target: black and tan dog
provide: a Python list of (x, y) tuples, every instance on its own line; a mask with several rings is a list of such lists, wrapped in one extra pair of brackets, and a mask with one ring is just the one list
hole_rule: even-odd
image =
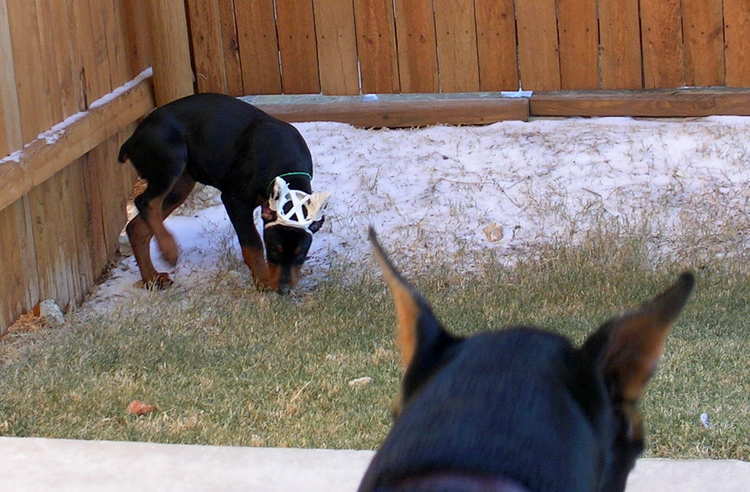
[[(233, 97), (217, 94), (200, 94), (183, 98), (156, 109), (138, 125), (134, 133), (120, 148), (119, 161), (130, 160), (140, 176), (149, 182), (146, 190), (134, 200), (140, 214), (129, 222), (126, 229), (145, 286), (165, 287), (173, 282), (166, 273), (157, 272), (152, 263), (149, 250), (149, 241), (154, 235), (164, 259), (174, 266), (178, 257), (178, 248), (173, 237), (163, 224), (163, 220), (185, 200), (197, 182), (219, 188), (224, 206), (237, 234), (245, 263), (250, 269), (257, 286), (284, 293), (298, 281), (300, 268), (306, 259), (313, 235), (321, 226), (324, 219), (322, 212), (328, 197), (328, 193), (312, 193), (311, 184), (313, 169), (311, 155), (303, 138), (293, 126)], [(254, 223), (253, 212), (257, 206), (262, 206), (264, 229), (262, 242)]]
[(358, 490), (363, 491), (467, 491), (558, 492), (623, 491), (628, 475), (643, 448), (645, 438), (637, 403), (660, 358), (669, 328), (685, 304), (695, 282), (691, 273), (684, 273), (673, 286), (637, 310), (606, 322), (577, 349), (564, 337), (535, 328), (518, 327), (461, 338), (444, 331), (425, 300), (394, 268), (370, 231), (370, 235), (395, 302), (397, 318), (397, 341), (405, 369), (400, 408), (390, 433), (374, 457)]

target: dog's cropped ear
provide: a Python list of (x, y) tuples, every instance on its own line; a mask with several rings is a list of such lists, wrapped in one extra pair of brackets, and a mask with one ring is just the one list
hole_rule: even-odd
[(316, 222), (320, 220), (323, 216), (323, 212), (332, 193), (326, 192), (314, 192), (310, 197), (310, 201), (308, 207), (308, 217), (312, 220)]
[(694, 285), (694, 276), (690, 273), (683, 273), (674, 285), (650, 301), (645, 303), (637, 310), (607, 322), (587, 340), (581, 350), (588, 358), (596, 363), (603, 372), (608, 389), (615, 400), (627, 404), (635, 404), (640, 398), (657, 365), (663, 351), (665, 342), (671, 326), (685, 305)]
[(401, 357), (401, 364), (404, 369), (423, 371), (429, 371), (430, 360), (436, 360), (438, 356), (435, 352), (440, 350), (446, 343), (455, 340), (441, 326), (427, 302), (401, 275), (395, 268), (378, 242), (374, 229), (369, 227), (369, 238), (374, 247), (376, 259), (380, 265), (394, 301), (396, 314), (396, 341)]
[(264, 223), (273, 222), (277, 217), (276, 211), (272, 210), (269, 205), (269, 201), (263, 201), (261, 208), (261, 216)]

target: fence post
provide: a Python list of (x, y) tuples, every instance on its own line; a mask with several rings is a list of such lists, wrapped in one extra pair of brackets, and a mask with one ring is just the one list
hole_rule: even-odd
[(194, 93), (193, 74), (191, 64), (186, 10), (184, 0), (148, 0), (148, 4), (152, 44), (152, 59), (155, 101), (158, 107), (174, 100)]

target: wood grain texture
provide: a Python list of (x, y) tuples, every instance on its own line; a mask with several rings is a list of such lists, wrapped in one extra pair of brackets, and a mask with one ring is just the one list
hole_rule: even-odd
[(186, 12), (184, 3), (167, 0), (151, 0), (147, 3), (152, 40), (152, 56), (154, 93), (157, 105), (162, 105), (193, 93), (193, 74), (191, 65)]
[(392, 0), (354, 0), (358, 55), (360, 66), (362, 93), (390, 93), (399, 92), (400, 86), (398, 71), (398, 54), (396, 46), (395, 21)]
[(402, 93), (419, 92), (438, 92), (438, 69), (433, 4), (433, 0), (395, 0), (395, 13), (400, 85)]
[(726, 73), (725, 84), (731, 87), (750, 87), (750, 50), (748, 50), (748, 39), (750, 39), (750, 0), (724, 0), (725, 67)]
[(559, 52), (555, 4), (555, 0), (537, 0), (533, 2), (516, 2), (516, 12), (518, 36), (518, 45), (521, 85), (524, 90), (559, 90), (561, 86)]
[(273, 0), (235, 0), (235, 12), (244, 94), (276, 94), (282, 92), (276, 23), (274, 17), (274, 7)]
[(451, 100), (441, 99), (422, 101), (393, 102), (389, 101), (360, 103), (356, 102), (335, 102), (323, 104), (283, 104), (257, 105), (263, 110), (281, 119), (291, 122), (316, 121), (334, 121), (347, 123), (360, 127), (410, 127), (440, 124), (483, 124), (507, 120), (520, 120), (524, 121), (528, 119), (528, 103), (525, 99), (515, 98), (496, 99), (480, 98), (463, 98)]
[(518, 69), (516, 50), (516, 38), (515, 15), (513, 0), (475, 0), (475, 9), (480, 90), (485, 91), (517, 90), (519, 86)]
[(600, 57), (601, 89), (619, 89), (642, 88), (641, 52), (639, 28), (638, 0), (611, 0), (599, 3)]
[(680, 87), (684, 85), (684, 64), (682, 31), (681, 0), (640, 0), (640, 8), (643, 62), (643, 73), (644, 87), (648, 89), (655, 88)]
[(39, 298), (39, 288), (37, 280), (36, 263), (36, 257), (31, 226), (30, 205), (28, 198), (23, 198), (0, 211), (0, 263), (3, 273), (0, 277), (0, 334), (4, 333), (20, 314), (32, 308)]
[(243, 95), (242, 74), (239, 52), (239, 44), (235, 14), (235, 4), (234, 0), (218, 0), (221, 28), (221, 36), (222, 50), (221, 55), (223, 59), (225, 77), (226, 81), (226, 93), (233, 96), (238, 96)]
[(711, 86), (724, 85), (724, 41), (722, 0), (682, 0), (682, 8), (685, 66), (685, 84), (692, 86)]
[(320, 93), (320, 87), (314, 18), (312, 0), (276, 0), (276, 17), (282, 73), (282, 88), (284, 93)]
[[(123, 127), (141, 117), (154, 107), (153, 91), (147, 79), (108, 103), (90, 110), (86, 116), (69, 125), (64, 133), (53, 144), (48, 144), (44, 138), (34, 139), (26, 146), (20, 164), (6, 168), (15, 170), (15, 175), (2, 180), (0, 188), (0, 209), (12, 203), (25, 194), (57, 173), (69, 163), (96, 147)], [(0, 171), (5, 172), (6, 166), (2, 165)]]
[(123, 21), (128, 42), (126, 44), (126, 56), (128, 60), (131, 75), (139, 73), (146, 68), (151, 65), (152, 55), (152, 44), (150, 26), (147, 18), (148, 12), (145, 3), (150, 0), (125, 0), (122, 6)]
[(0, 156), (4, 156), (22, 147), (23, 141), (21, 130), (19, 107), (15, 76), (14, 56), (11, 39), (6, 0), (0, 0)]
[(192, 49), (192, 56), (196, 82), (198, 92), (213, 92), (226, 93), (226, 78), (224, 68), (224, 53), (222, 44), (221, 17), (218, 0), (187, 0), (187, 13), (190, 25), (190, 41)]
[(351, 95), (360, 93), (354, 11), (353, 0), (313, 0), (319, 70), (320, 86), (322, 94), (343, 95)]
[(476, 32), (476, 25), (473, 0), (434, 0), (436, 40), (438, 59), (438, 75), (440, 92), (470, 92), (479, 90), (479, 77)]
[(561, 88), (566, 90), (581, 89), (595, 89), (599, 87), (598, 44), (598, 33), (597, 0), (558, 0), (558, 22), (560, 53), (560, 66)]
[(656, 117), (689, 117), (713, 115), (750, 115), (750, 90), (742, 89), (723, 89), (709, 90), (687, 89), (683, 90), (664, 89), (658, 90), (579, 92), (561, 93), (539, 93), (532, 95), (530, 113), (534, 116), (633, 116)]
[(53, 123), (52, 108), (43, 98), (47, 90), (46, 79), (38, 75), (44, 71), (42, 51), (36, 5), (25, 0), (7, 0), (7, 7), (12, 45), (16, 86), (19, 109), (21, 134), (24, 141), (29, 141)]

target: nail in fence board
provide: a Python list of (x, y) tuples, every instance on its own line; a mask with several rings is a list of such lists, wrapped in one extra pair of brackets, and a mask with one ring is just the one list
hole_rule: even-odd
[(432, 0), (395, 0), (395, 13), (399, 71), (401, 93), (430, 93), (439, 91), (438, 80), (438, 70), (435, 31), (435, 25)]
[(398, 70), (398, 56), (396, 46), (395, 21), (392, 0), (354, 0), (358, 58), (360, 62), (362, 93), (390, 93), (399, 92), (400, 86)]
[(476, 26), (473, 0), (434, 0), (439, 80), (440, 92), (471, 92), (479, 90), (479, 77), (476, 32)]
[(281, 93), (281, 77), (279, 61), (279, 52), (273, 0), (235, 0), (235, 11), (244, 94), (274, 94)]
[(516, 2), (516, 6), (521, 84), (522, 88), (526, 90), (544, 91), (559, 90), (561, 86), (559, 54), (555, 4), (555, 0), (536, 0), (532, 2)]
[(516, 38), (515, 15), (513, 0), (475, 0), (477, 43), (479, 69), (480, 91), (518, 90), (519, 85), (516, 50)]
[(320, 93), (320, 87), (314, 18), (312, 0), (276, 0), (276, 18), (280, 52), (283, 92), (291, 94), (300, 93)]
[(360, 94), (354, 14), (354, 8), (352, 0), (313, 0), (320, 83), (322, 93), (333, 95), (351, 95)]
[(558, 7), (558, 21), (560, 52), (560, 67), (561, 89), (568, 90), (595, 89), (599, 87), (599, 72), (597, 0), (559, 0)]
[(685, 84), (689, 86), (715, 86), (724, 84), (724, 37), (722, 9), (722, 0), (682, 0), (682, 11), (684, 42), (685, 68)]

